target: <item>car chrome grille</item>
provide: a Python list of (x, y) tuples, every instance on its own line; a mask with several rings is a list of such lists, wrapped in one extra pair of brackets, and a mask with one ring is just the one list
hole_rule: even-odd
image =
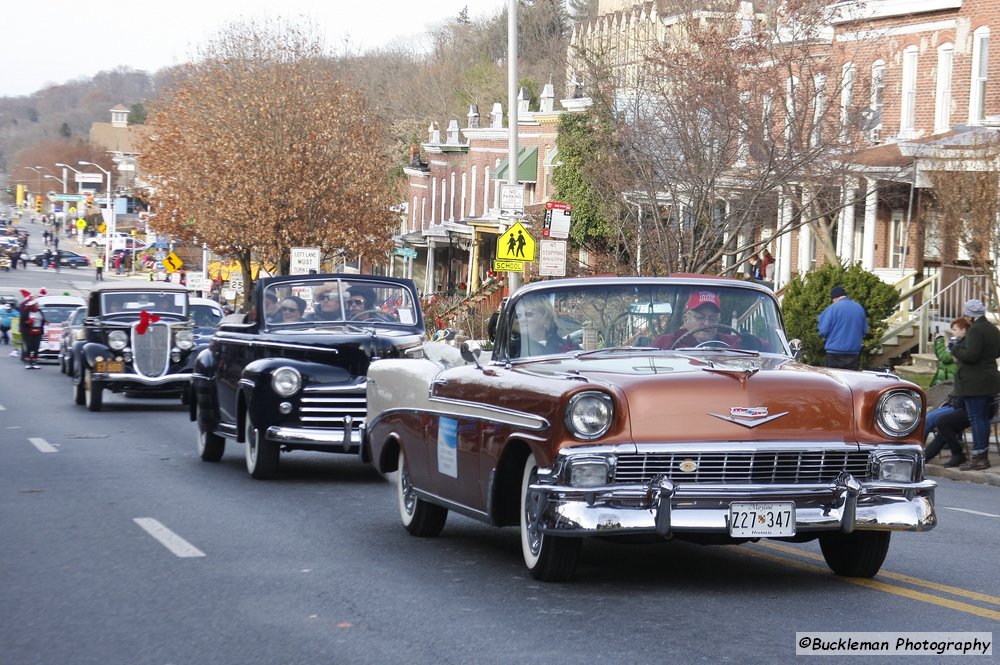
[(870, 479), (869, 452), (853, 450), (812, 450), (808, 451), (707, 452), (685, 453), (647, 453), (618, 455), (612, 483), (645, 483), (663, 475), (674, 482), (689, 483), (760, 484), (802, 484), (831, 482), (842, 472), (849, 473), (859, 480)]
[(366, 421), (367, 408), (365, 383), (344, 388), (320, 386), (311, 386), (304, 389), (300, 409), (300, 419), (303, 425), (320, 428), (342, 429), (349, 417), (352, 431), (359, 431)]
[(138, 374), (148, 377), (157, 377), (162, 375), (168, 370), (170, 351), (170, 326), (163, 323), (150, 323), (144, 334), (138, 334), (135, 329), (138, 324), (133, 324), (131, 339), (131, 344), (133, 355), (133, 366)]

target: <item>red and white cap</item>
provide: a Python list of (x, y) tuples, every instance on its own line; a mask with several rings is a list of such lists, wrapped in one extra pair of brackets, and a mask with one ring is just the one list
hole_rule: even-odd
[(717, 310), (721, 312), (721, 301), (719, 297), (716, 293), (709, 291), (696, 291), (692, 293), (687, 302), (686, 309), (691, 310), (695, 309), (703, 305), (708, 304), (714, 306)]

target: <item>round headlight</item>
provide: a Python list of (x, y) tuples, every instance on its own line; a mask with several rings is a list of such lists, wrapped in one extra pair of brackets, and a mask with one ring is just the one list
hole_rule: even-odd
[(298, 392), (302, 384), (301, 375), (296, 369), (289, 367), (280, 367), (272, 374), (271, 381), (271, 386), (275, 393), (283, 397), (288, 397)]
[(108, 345), (115, 350), (120, 350), (125, 348), (128, 343), (128, 336), (126, 332), (119, 330), (113, 330), (108, 335)]
[(613, 404), (609, 395), (599, 392), (583, 392), (572, 397), (566, 410), (565, 423), (567, 428), (575, 437), (583, 439), (595, 439), (605, 434), (611, 425), (613, 414)]
[(885, 394), (880, 399), (876, 408), (876, 419), (879, 426), (886, 434), (896, 437), (906, 436), (914, 431), (919, 424), (922, 411), (922, 402), (918, 395), (910, 391), (898, 391)]
[(182, 350), (187, 350), (192, 348), (194, 344), (194, 339), (192, 331), (188, 330), (181, 330), (176, 333), (175, 340), (175, 345)]

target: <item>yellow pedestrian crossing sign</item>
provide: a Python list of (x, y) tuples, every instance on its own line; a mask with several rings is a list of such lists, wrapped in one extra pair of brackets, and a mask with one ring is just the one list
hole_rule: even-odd
[(504, 233), (499, 236), (497, 243), (496, 259), (503, 261), (535, 261), (536, 243), (521, 222), (516, 222)]

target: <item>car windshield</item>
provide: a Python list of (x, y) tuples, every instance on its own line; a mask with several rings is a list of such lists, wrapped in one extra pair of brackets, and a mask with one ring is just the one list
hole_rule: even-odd
[(417, 321), (417, 306), (410, 291), (399, 284), (361, 279), (304, 279), (293, 282), (285, 281), (268, 285), (264, 291), (264, 316), (269, 326), (283, 326), (305, 322), (321, 323), (326, 322), (339, 322), (380, 323), (414, 325)]
[(183, 316), (187, 316), (187, 294), (182, 292), (135, 291), (137, 292), (111, 292), (101, 294), (101, 311), (103, 315), (126, 314), (137, 314), (142, 311), (148, 311), (152, 313), (163, 313)]
[(622, 347), (650, 347), (660, 349), (735, 349), (758, 352), (789, 353), (775, 300), (758, 290), (738, 286), (678, 284), (635, 284), (623, 279), (619, 282), (558, 287), (528, 293), (515, 300), (505, 314), (507, 334), (498, 342), (507, 348), (506, 357), (521, 358), (579, 351), (592, 351)]
[(64, 323), (76, 309), (76, 305), (68, 305), (66, 306), (43, 306), (41, 309), (44, 318), (47, 323)]
[(203, 304), (191, 304), (190, 309), (191, 313), (191, 317), (197, 327), (202, 328), (214, 328), (219, 324), (223, 317), (222, 312), (219, 308)]

